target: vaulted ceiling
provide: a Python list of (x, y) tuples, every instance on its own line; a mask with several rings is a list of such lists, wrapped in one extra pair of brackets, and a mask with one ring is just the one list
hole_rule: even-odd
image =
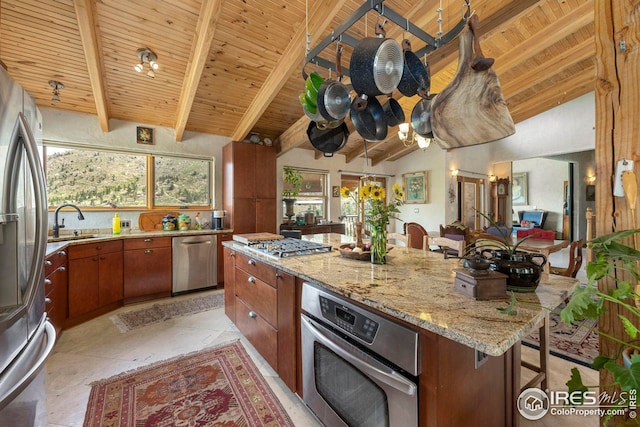
[[(97, 115), (102, 131), (108, 132), (110, 118), (174, 128), (177, 142), (183, 140), (185, 130), (226, 136), (236, 140), (246, 139), (252, 131), (275, 141), (282, 153), (296, 147), (314, 150), (306, 135), (307, 119), (297, 97), (305, 89), (301, 74), (307, 46), (313, 48), (365, 4), (384, 6), (433, 36), (450, 31), (459, 21), (467, 8), (464, 0), (136, 0), (0, 0), (0, 59), (12, 77), (30, 92), (40, 106)], [(493, 67), (499, 78), (502, 92), (515, 124), (593, 90), (595, 81), (594, 1), (590, 0), (469, 0), (470, 8), (479, 18), (480, 43), (485, 57), (496, 58)], [(431, 74), (431, 93), (441, 92), (454, 77), (458, 59), (457, 38), (427, 55)], [(419, 148), (414, 144), (406, 148), (392, 128), (385, 142), (368, 142), (367, 154), (374, 164), (384, 160), (395, 160)], [(155, 51), (160, 66), (153, 79), (134, 71), (139, 47)], [(379, 13), (372, 9), (346, 32), (355, 39), (371, 36)], [(348, 162), (365, 155), (363, 139), (355, 130), (341, 152)], [(397, 90), (395, 94), (408, 118), (419, 97), (403, 97)], [(386, 25), (387, 35), (400, 41), (404, 35), (402, 27), (391, 23)], [(64, 83), (59, 102), (52, 102), (51, 79)], [(353, 48), (344, 44), (343, 65), (348, 67)], [(329, 46), (321, 55), (330, 58), (335, 49)], [(414, 51), (425, 45), (413, 37)], [(318, 72), (328, 78), (328, 72), (319, 67)], [(309, 72), (315, 69), (310, 63), (304, 69)]]

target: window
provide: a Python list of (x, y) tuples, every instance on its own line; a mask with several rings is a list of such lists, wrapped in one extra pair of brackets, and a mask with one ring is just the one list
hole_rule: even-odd
[(51, 209), (64, 203), (72, 203), (84, 208), (116, 208), (151, 209), (155, 207), (187, 207), (210, 208), (212, 197), (211, 181), (213, 161), (195, 158), (147, 155), (131, 152), (97, 150), (92, 148), (45, 145), (45, 166), (48, 195), (48, 204)]
[(210, 161), (158, 156), (153, 156), (154, 176), (154, 206), (205, 206), (210, 205), (211, 196), (210, 185)]
[[(326, 218), (327, 200), (327, 173), (320, 171), (311, 171), (300, 169), (303, 178), (300, 192), (296, 198), (296, 202), (294, 206), (294, 213), (297, 214), (309, 211), (314, 212), (316, 218)], [(283, 212), (285, 211), (283, 201)]]

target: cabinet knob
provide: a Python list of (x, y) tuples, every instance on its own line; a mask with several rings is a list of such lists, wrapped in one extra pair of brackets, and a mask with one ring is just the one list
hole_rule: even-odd
[(66, 267), (64, 266), (62, 266), (58, 268), (60, 269), (58, 270), (62, 271), (66, 271)]
[(235, 252), (231, 252), (230, 255), (230, 257), (235, 257), (236, 256)]
[(153, 241), (153, 239), (151, 238), (145, 238), (144, 241), (145, 243), (149, 243)]
[(102, 246), (96, 246), (95, 250), (96, 249), (98, 251), (102, 250)]
[(250, 311), (248, 314), (248, 317), (253, 319), (257, 317), (257, 315), (254, 311)]
[(58, 255), (62, 256), (66, 256), (66, 252), (63, 250), (62, 250), (58, 252)]
[(153, 250), (151, 249), (145, 249), (144, 252), (145, 254), (149, 254), (153, 253)]
[(251, 265), (255, 266), (256, 263), (255, 260), (251, 259), (249, 259), (248, 262), (249, 265)]
[(44, 281), (47, 286), (51, 285), (52, 283), (50, 279), (45, 279)]
[(47, 266), (51, 266), (52, 264), (53, 263), (49, 260), (45, 260), (45, 265)]
[(51, 304), (52, 300), (50, 298), (46, 297), (45, 300), (45, 304)]
[(104, 256), (100, 256), (99, 260), (100, 258), (100, 260), (104, 260), (107, 258)]
[(255, 283), (255, 278), (253, 277), (249, 277), (248, 280), (249, 283)]
[(275, 276), (277, 278), (275, 279), (279, 279), (283, 277), (278, 273), (277, 272)]

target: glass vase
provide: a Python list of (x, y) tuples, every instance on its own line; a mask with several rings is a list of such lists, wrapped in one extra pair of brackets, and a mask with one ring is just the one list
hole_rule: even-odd
[(376, 264), (386, 264), (387, 245), (387, 241), (386, 230), (384, 227), (378, 227), (374, 226), (371, 230), (371, 239), (370, 243), (371, 259), (371, 263)]

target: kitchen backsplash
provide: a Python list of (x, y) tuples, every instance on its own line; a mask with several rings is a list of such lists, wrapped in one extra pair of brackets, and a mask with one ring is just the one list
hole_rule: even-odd
[[(116, 212), (118, 213), (122, 225), (121, 230), (121, 234), (139, 230), (138, 221), (140, 213), (145, 211), (83, 211), (85, 219), (80, 221), (76, 211), (63, 211), (61, 210), (58, 215), (58, 220), (61, 225), (63, 218), (65, 227), (59, 230), (60, 236), (69, 235), (73, 235), (75, 230), (80, 234), (110, 234), (112, 230), (112, 220)], [(211, 229), (212, 211), (208, 210), (194, 211), (185, 211), (175, 210), (176, 212), (183, 213), (191, 217), (191, 228), (195, 228), (195, 214), (200, 211), (201, 224), (203, 229)], [(51, 235), (54, 221), (54, 211), (48, 212), (48, 234)], [(126, 222), (129, 222), (130, 227), (126, 227)]]

